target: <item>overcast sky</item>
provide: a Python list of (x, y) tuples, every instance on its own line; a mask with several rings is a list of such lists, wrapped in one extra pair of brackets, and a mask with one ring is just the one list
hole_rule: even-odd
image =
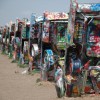
[[(38, 16), (42, 15), (44, 11), (61, 12), (68, 12), (69, 10), (70, 0), (0, 0), (0, 25), (4, 25), (11, 21), (11, 20), (14, 21), (17, 19), (15, 18), (21, 18), (19, 19), (26, 18), (30, 18), (31, 13), (36, 13), (37, 17)], [(80, 3), (100, 3), (100, 0), (77, 0), (79, 4)]]

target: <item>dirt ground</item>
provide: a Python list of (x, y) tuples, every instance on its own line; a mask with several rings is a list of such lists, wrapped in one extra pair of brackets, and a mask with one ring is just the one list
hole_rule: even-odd
[(73, 98), (75, 97), (70, 98), (66, 97), (62, 98), (57, 98), (55, 87), (53, 82), (41, 82), (37, 83), (36, 80), (41, 77), (40, 76), (39, 74), (32, 75), (26, 74), (22, 74), (22, 72), (26, 69), (24, 68), (19, 68), (16, 63), (11, 63), (11, 59), (8, 58), (7, 55), (2, 55), (0, 51), (0, 100), (90, 100), (88, 99), (95, 100), (100, 100), (100, 96), (89, 96), (79, 97)]

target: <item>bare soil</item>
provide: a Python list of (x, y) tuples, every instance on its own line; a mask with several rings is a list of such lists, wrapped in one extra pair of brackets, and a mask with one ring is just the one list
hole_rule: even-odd
[(37, 79), (41, 78), (40, 77), (40, 74), (31, 75), (27, 74), (22, 74), (22, 72), (26, 69), (24, 68), (19, 68), (16, 63), (11, 63), (12, 60), (7, 57), (7, 55), (2, 55), (0, 51), (0, 100), (100, 100), (100, 96), (93, 96), (87, 95), (83, 97), (75, 97), (77, 98), (73, 97), (69, 98), (68, 97), (60, 98), (57, 97), (54, 83), (52, 82), (38, 82), (37, 84)]

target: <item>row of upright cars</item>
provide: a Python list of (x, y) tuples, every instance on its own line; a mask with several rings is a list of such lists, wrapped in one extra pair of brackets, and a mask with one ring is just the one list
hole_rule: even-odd
[(47, 11), (43, 13), (43, 16), (38, 17), (33, 13), (31, 16), (30, 22), (25, 18), (22, 20), (18, 19), (17, 18), (16, 23), (10, 23), (10, 27), (6, 26), (5, 28), (1, 29), (2, 37), (2, 52), (9, 54), (9, 57), (13, 57), (13, 61), (11, 62), (15, 62), (17, 61), (19, 65), (22, 65), (29, 64), (29, 71), (31, 71), (35, 68), (37, 68), (41, 70), (41, 79), (43, 80), (47, 80), (52, 77), (55, 81), (55, 85), (57, 92), (57, 97), (61, 97), (65, 95), (70, 96), (78, 95), (79, 96), (85, 93), (95, 93), (99, 94), (100, 92), (100, 38), (100, 3), (92, 4), (88, 3), (84, 4), (78, 4), (75, 0), (71, 0), (70, 7), (70, 11), (67, 15), (67, 13), (59, 12), (49, 12)]

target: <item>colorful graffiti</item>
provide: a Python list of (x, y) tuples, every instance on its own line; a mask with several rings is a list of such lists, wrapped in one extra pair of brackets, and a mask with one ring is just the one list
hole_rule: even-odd
[(81, 12), (87, 12), (96, 11), (100, 11), (100, 4), (79, 4), (78, 7), (78, 11)]
[(73, 42), (74, 29), (75, 19), (75, 13), (77, 9), (77, 4), (76, 0), (71, 0), (70, 6), (70, 10), (68, 22), (68, 30), (66, 36), (67, 42), (68, 44), (72, 44)]

